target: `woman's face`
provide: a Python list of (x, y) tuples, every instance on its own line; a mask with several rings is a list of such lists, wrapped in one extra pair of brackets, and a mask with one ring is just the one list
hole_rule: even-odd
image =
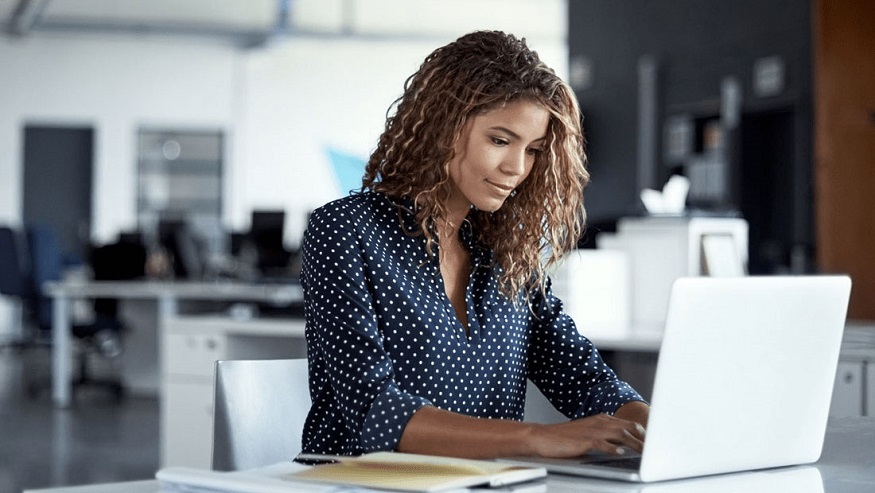
[(463, 218), (472, 204), (480, 210), (492, 212), (498, 210), (507, 198), (528, 176), (545, 142), (550, 113), (541, 105), (529, 100), (516, 100), (495, 109), (479, 115), (468, 121), (455, 150), (455, 156), (449, 165), (449, 175), (452, 189), (447, 208), (451, 215), (461, 214)]

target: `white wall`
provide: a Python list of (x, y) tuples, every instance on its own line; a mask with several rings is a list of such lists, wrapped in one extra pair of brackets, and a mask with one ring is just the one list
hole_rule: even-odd
[(136, 227), (136, 133), (140, 125), (220, 128), (227, 131), (233, 129), (236, 85), (241, 70), (242, 54), (234, 48), (215, 44), (175, 43), (158, 40), (142, 40), (118, 38), (100, 39), (77, 37), (35, 36), (16, 40), (0, 37), (0, 64), (7, 69), (0, 81), (0, 221), (17, 223), (21, 220), (23, 128), (26, 123), (55, 124), (86, 124), (95, 128), (92, 236), (98, 240), (111, 239), (120, 229)]
[(529, 39), (529, 44), (561, 75), (567, 74), (567, 0), (352, 0), (352, 16), (343, 15), (343, 0), (295, 0), (291, 16), (293, 27), (313, 33), (352, 31), (359, 36), (328, 39), (314, 37), (282, 39), (246, 54), (241, 120), (234, 157), (235, 163), (229, 197), (234, 206), (229, 219), (234, 228), (245, 227), (252, 208), (284, 208), (287, 212), (287, 243), (298, 245), (307, 215), (314, 208), (347, 192), (337, 188), (325, 150), (329, 146), (366, 159), (376, 145), (390, 104), (402, 93), (403, 84), (431, 51), (467, 32), (486, 29), (504, 30)]

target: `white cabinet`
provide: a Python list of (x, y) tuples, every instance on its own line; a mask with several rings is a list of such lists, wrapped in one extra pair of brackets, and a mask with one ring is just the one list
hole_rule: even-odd
[(875, 416), (875, 326), (857, 326), (849, 323), (849, 327), (845, 330), (829, 416), (838, 417), (844, 417)]
[[(709, 271), (703, 268), (713, 257), (706, 254), (713, 250), (702, 247), (715, 239), (727, 239), (729, 242), (717, 242), (729, 247), (717, 250), (730, 256), (721, 260), (721, 264), (733, 264), (736, 271), (743, 272), (747, 263), (748, 239), (748, 224), (744, 219), (724, 217), (647, 217), (643, 218), (622, 218), (617, 225), (617, 232), (613, 234), (600, 233), (596, 241), (598, 249), (619, 250), (627, 253), (629, 273), (629, 291), (631, 311), (631, 327), (633, 332), (662, 332), (665, 320), (671, 284), (679, 277), (707, 275)], [(718, 272), (709, 272), (715, 276)]]
[(213, 391), (213, 369), (215, 361), (227, 359), (227, 335), (220, 333), (204, 333), (187, 330), (171, 325), (165, 338), (161, 396), (161, 455), (162, 465), (202, 467), (210, 464), (212, 441)]
[(187, 382), (179, 378), (165, 383), (162, 389), (161, 418), (162, 423), (161, 451), (162, 467), (167, 465), (209, 468), (211, 463), (213, 415), (213, 386), (210, 380), (205, 381), (196, 379)]
[(179, 333), (172, 332), (167, 335), (166, 344), (166, 374), (213, 378), (213, 366), (216, 360), (227, 359), (227, 347), (228, 339), (225, 334), (203, 333), (187, 331)]
[(838, 366), (830, 411), (830, 416), (836, 417), (859, 416), (863, 415), (864, 408), (863, 395), (864, 373), (863, 375), (864, 365), (862, 362), (847, 361), (841, 361)]
[(867, 371), (865, 375), (866, 383), (865, 392), (866, 411), (865, 416), (875, 416), (875, 357), (866, 366)]
[(237, 320), (224, 316), (181, 316), (170, 320), (162, 342), (161, 398), (160, 403), (161, 467), (180, 466), (211, 468), (215, 361), (219, 360), (240, 359), (300, 358), (307, 356), (304, 340), (304, 321), (300, 319)]

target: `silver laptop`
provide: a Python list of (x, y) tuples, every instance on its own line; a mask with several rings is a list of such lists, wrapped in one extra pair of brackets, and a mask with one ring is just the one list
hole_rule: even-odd
[(575, 459), (509, 458), (501, 461), (543, 466), (552, 472), (643, 482), (656, 481), (817, 462), (822, 449), (851, 286), (850, 278), (843, 276), (773, 276), (725, 278), (679, 278), (672, 286), (664, 335), (658, 360), (644, 450), (639, 458), (608, 460), (604, 457), (583, 457)]

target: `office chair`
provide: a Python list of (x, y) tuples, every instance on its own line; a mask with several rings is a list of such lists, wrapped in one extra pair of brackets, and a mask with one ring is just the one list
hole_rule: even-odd
[[(117, 242), (96, 247), (91, 250), (89, 257), (94, 281), (120, 281), (144, 278), (147, 255), (146, 248), (139, 238), (120, 236)], [(93, 305), (96, 321), (104, 321), (109, 323), (113, 320), (118, 320), (118, 298), (94, 298)]]
[(300, 453), (303, 428), (311, 403), (308, 384), (308, 364), (306, 359), (284, 359), (280, 360), (239, 360), (217, 361), (216, 367), (212, 469), (223, 471), (243, 470), (291, 460)]
[(15, 303), (11, 317), (12, 323), (20, 327), (18, 339), (4, 343), (1, 347), (22, 350), (38, 343), (33, 325), (26, 322), (32, 319), (27, 312), (32, 306), (32, 299), (33, 295), (28, 277), (29, 267), (25, 253), (26, 248), (24, 238), (21, 232), (9, 226), (1, 226), (0, 231), (0, 295), (12, 298)]
[[(91, 356), (96, 354), (107, 358), (115, 358), (121, 353), (120, 333), (124, 327), (114, 313), (104, 314), (96, 313), (94, 321), (86, 324), (72, 324), (72, 335), (79, 344), (77, 357), (78, 375), (72, 383), (74, 390), (87, 385), (103, 387), (111, 391), (115, 399), (121, 399), (124, 390), (120, 378), (100, 379), (93, 377), (88, 363)], [(33, 296), (31, 300), (35, 324), (44, 333), (50, 333), (52, 327), (53, 307), (52, 300), (42, 292), (43, 284), (50, 281), (60, 281), (63, 273), (63, 259), (59, 243), (54, 231), (44, 226), (36, 225), (28, 228), (27, 237), (30, 254), (31, 276)], [(33, 398), (44, 388), (49, 388), (49, 382), (31, 382), (28, 386), (28, 392)]]

